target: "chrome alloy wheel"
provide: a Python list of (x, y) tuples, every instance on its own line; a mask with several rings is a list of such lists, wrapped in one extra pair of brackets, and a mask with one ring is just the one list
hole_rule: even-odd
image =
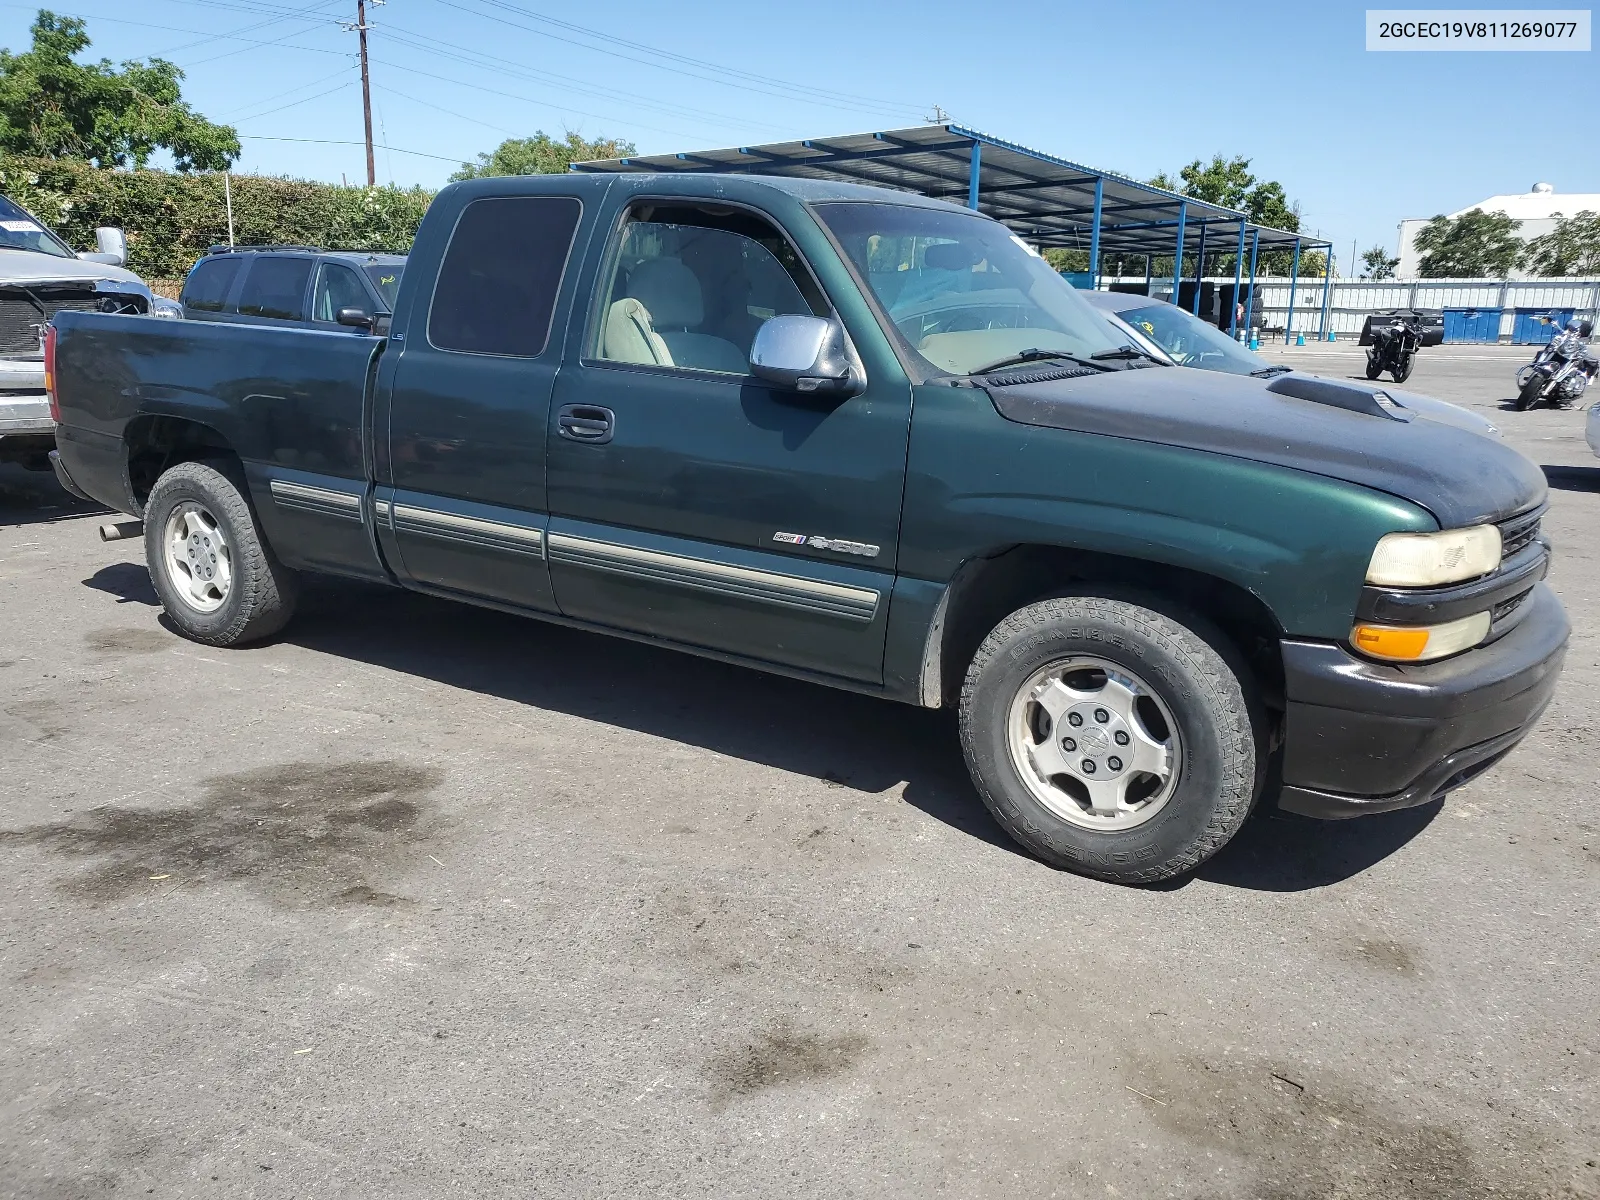
[(220, 525), (209, 511), (195, 501), (183, 501), (176, 506), (167, 519), (163, 533), (166, 571), (174, 589), (186, 604), (202, 613), (216, 612), (226, 601), (231, 587), (233, 566), (230, 548)]
[(1116, 664), (1086, 655), (1056, 661), (1035, 672), (1016, 693), (1008, 713), (1007, 742), (1014, 768), (1036, 798), (1059, 817), (1079, 827), (1106, 832), (1121, 832), (1150, 820), (1167, 804), (1178, 782), (1181, 746), (1176, 724), (1167, 706), (1142, 679)]

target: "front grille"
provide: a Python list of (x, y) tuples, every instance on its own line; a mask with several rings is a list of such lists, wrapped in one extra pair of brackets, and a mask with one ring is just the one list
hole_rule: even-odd
[(66, 310), (83, 312), (98, 311), (100, 300), (92, 291), (82, 288), (29, 288), (39, 301), (37, 305), (24, 296), (13, 294), (0, 295), (0, 355), (39, 355), (41, 346), (40, 330), (57, 312)]
[(1531, 590), (1502, 601), (1491, 608), (1491, 625), (1497, 625), (1517, 610), (1527, 599), (1531, 594)]
[(1543, 513), (1542, 509), (1515, 517), (1499, 523), (1502, 538), (1503, 558), (1508, 558), (1528, 545), (1539, 535)]

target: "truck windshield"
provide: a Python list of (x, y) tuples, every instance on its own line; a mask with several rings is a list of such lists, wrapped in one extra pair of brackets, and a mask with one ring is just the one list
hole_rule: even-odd
[(825, 202), (814, 209), (840, 243), (908, 349), (920, 357), (934, 374), (965, 375), (1028, 350), (1054, 351), (1081, 358), (1119, 348), (1127, 342), (1030, 248), (997, 221), (957, 211), (872, 202)]
[(1161, 346), (1181, 365), (1248, 375), (1272, 367), (1270, 362), (1248, 350), (1215, 326), (1165, 301), (1157, 301), (1147, 306), (1121, 311), (1118, 316)]
[(369, 277), (378, 290), (388, 309), (392, 312), (395, 304), (403, 265), (398, 263), (390, 264), (367, 264), (365, 269)]
[(22, 208), (4, 196), (0, 196), (0, 249), (32, 251), (62, 258), (76, 258), (75, 254), (51, 232)]

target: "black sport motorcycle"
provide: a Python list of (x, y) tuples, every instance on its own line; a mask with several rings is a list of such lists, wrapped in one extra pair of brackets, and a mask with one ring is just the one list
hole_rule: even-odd
[(1590, 345), (1592, 322), (1573, 319), (1568, 322), (1564, 330), (1538, 351), (1533, 361), (1519, 370), (1517, 380), (1519, 392), (1515, 405), (1516, 411), (1525, 411), (1545, 402), (1562, 407), (1570, 405), (1580, 397), (1600, 369), (1600, 363)]
[(1416, 353), (1422, 341), (1423, 330), (1419, 321), (1409, 317), (1396, 317), (1389, 325), (1373, 325), (1371, 333), (1373, 343), (1367, 354), (1366, 377), (1370, 380), (1377, 379), (1383, 371), (1388, 370), (1396, 384), (1406, 382), (1412, 372)]

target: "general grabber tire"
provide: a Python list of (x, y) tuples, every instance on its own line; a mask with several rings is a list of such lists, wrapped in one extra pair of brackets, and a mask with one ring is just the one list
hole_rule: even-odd
[(281, 564), (262, 536), (237, 465), (223, 460), (180, 462), (160, 476), (147, 501), (144, 521), (146, 557), (151, 579), (170, 621), (189, 639), (215, 646), (232, 646), (259, 640), (277, 632), (291, 618), (298, 592), (296, 575)]
[(1242, 826), (1256, 797), (1265, 747), (1253, 683), (1230, 644), (1203, 618), (1155, 602), (1079, 594), (1043, 600), (1012, 613), (985, 638), (967, 672), (959, 708), (960, 733), (969, 770), (984, 802), (1009, 834), (1046, 863), (1120, 884), (1154, 883), (1188, 872), (1217, 852)]

